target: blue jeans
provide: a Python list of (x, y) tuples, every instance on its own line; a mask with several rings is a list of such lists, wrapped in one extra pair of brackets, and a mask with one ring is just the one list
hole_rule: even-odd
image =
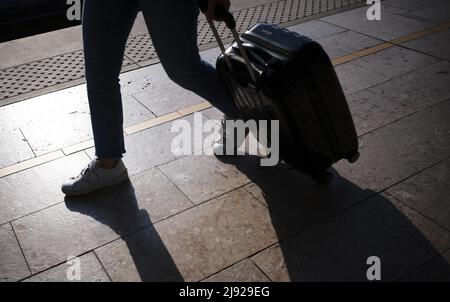
[(85, 0), (83, 11), (83, 37), (87, 88), (96, 153), (99, 158), (121, 157), (125, 151), (123, 132), (123, 113), (119, 79), (126, 42), (138, 12), (141, 8), (156, 51), (162, 65), (171, 80), (207, 100), (224, 113), (233, 116), (238, 112), (231, 100), (231, 96), (215, 70), (209, 63), (201, 60), (197, 44), (197, 21), (199, 13), (197, 0)]

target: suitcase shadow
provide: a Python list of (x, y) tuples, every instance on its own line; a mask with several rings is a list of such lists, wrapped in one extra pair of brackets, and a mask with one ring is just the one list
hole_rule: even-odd
[[(325, 187), (317, 184), (306, 176), (283, 164), (273, 167), (260, 167), (258, 158), (251, 156), (240, 156), (220, 159), (225, 162), (234, 165), (254, 182), (244, 189), (269, 210), (273, 227), (278, 236), (279, 243), (253, 256), (251, 260), (274, 281), (367, 281), (368, 257), (375, 256), (380, 259), (381, 281), (450, 281), (450, 267), (447, 259), (439, 255), (450, 247), (450, 239), (448, 233), (399, 201), (359, 187), (333, 171), (335, 178), (331, 185)], [(107, 226), (121, 237), (111, 245), (99, 249), (99, 255), (114, 281), (184, 281), (181, 273), (154, 227), (147, 211), (139, 207), (134, 188), (131, 181), (116, 187), (106, 189), (84, 197), (74, 198), (66, 197), (65, 202), (68, 209), (91, 217)], [(292, 232), (286, 234), (286, 224)]]
[[(239, 156), (231, 158), (220, 158), (226, 163), (233, 164), (250, 178), (254, 183), (245, 188), (249, 193), (268, 208), (275, 229), (280, 240), (279, 244), (252, 257), (253, 262), (274, 281), (368, 281), (368, 272), (374, 263), (367, 264), (369, 256), (377, 256), (380, 262), (381, 281), (450, 281), (450, 264), (440, 254), (450, 247), (450, 238), (446, 231), (401, 202), (389, 196), (361, 188), (339, 175), (338, 171), (332, 170), (335, 180), (328, 186), (319, 185), (303, 174), (283, 164), (271, 168), (259, 167), (259, 160), (253, 156)], [(281, 222), (293, 229), (293, 234), (286, 237), (285, 227), (277, 229)], [(266, 176), (260, 177), (261, 173), (255, 173), (259, 169), (266, 170)], [(422, 267), (422, 265), (431, 261), (430, 265)]]
[[(102, 262), (107, 268), (114, 281), (137, 281), (156, 282), (165, 281), (176, 282), (184, 280), (166, 247), (155, 229), (147, 211), (139, 208), (133, 184), (129, 181), (121, 185), (101, 190), (83, 197), (66, 197), (65, 202), (68, 209), (91, 217), (108, 227), (119, 235), (120, 239), (114, 242), (112, 247), (104, 249), (100, 248), (99, 257), (103, 254), (107, 255), (105, 263)], [(108, 267), (108, 261), (112, 261)]]

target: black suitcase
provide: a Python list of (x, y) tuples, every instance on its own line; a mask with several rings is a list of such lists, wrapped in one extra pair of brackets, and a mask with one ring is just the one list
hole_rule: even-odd
[(233, 33), (235, 41), (231, 46), (225, 49), (212, 21), (211, 27), (222, 50), (222, 54), (217, 60), (217, 70), (228, 86), (236, 105), (242, 114), (241, 119), (268, 120), (279, 120), (280, 138), (280, 156), (283, 161), (293, 166), (322, 184), (329, 184), (333, 174), (327, 171), (333, 164), (342, 159), (346, 159), (353, 163), (359, 158), (357, 133), (345, 96), (331, 61), (326, 53), (318, 43), (306, 37), (277, 26), (261, 23), (256, 25), (241, 36), (236, 33), (234, 17), (227, 11), (219, 11), (226, 23)]

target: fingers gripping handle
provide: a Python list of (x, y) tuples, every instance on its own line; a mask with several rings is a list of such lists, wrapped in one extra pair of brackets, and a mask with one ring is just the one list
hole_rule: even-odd
[[(223, 21), (225, 22), (226, 26), (230, 29), (235, 29), (236, 27), (236, 23), (235, 19), (233, 15), (229, 10), (224, 7), (220, 5), (216, 5), (215, 8), (214, 15), (218, 20)], [(202, 12), (206, 13), (208, 9), (208, 0), (199, 0), (199, 6)]]
[[(234, 17), (232, 13), (228, 11), (224, 6), (216, 5), (214, 14), (217, 19), (224, 21), (226, 25), (231, 31), (235, 40), (238, 45), (241, 54), (246, 64), (247, 68), (254, 83), (256, 83), (256, 76), (246, 51), (243, 45), (239, 35), (236, 30), (236, 22)], [(227, 65), (232, 71), (233, 69), (231, 63), (225, 51), (225, 48), (222, 40), (213, 21), (207, 20), (215, 37), (218, 43)], [(202, 12), (206, 12), (208, 9), (208, 0), (199, 0), (199, 6)]]

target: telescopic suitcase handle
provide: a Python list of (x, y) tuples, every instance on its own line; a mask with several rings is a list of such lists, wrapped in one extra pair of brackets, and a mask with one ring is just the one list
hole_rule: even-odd
[[(241, 54), (244, 60), (251, 77), (254, 83), (256, 84), (256, 77), (255, 72), (252, 67), (247, 52), (244, 47), (241, 39), (239, 35), (236, 30), (236, 21), (233, 15), (229, 10), (224, 7), (220, 5), (216, 5), (214, 14), (216, 18), (220, 20), (225, 22), (226, 26), (230, 29), (237, 44), (239, 48)], [(220, 48), (226, 62), (231, 71), (233, 69), (231, 63), (227, 54), (222, 40), (213, 21), (208, 20), (208, 22)], [(204, 14), (208, 9), (208, 0), (199, 0), (199, 7)]]

